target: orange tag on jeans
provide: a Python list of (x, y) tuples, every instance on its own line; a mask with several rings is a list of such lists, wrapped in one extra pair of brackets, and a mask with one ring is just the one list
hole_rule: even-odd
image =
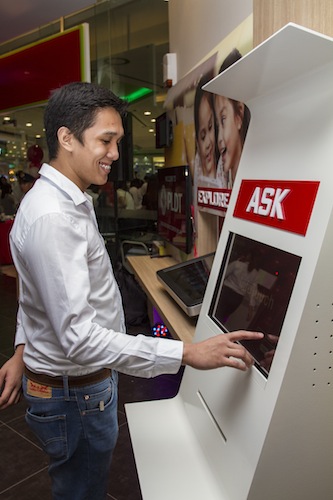
[(52, 397), (52, 387), (39, 384), (29, 379), (27, 381), (27, 394), (36, 397), (48, 399)]

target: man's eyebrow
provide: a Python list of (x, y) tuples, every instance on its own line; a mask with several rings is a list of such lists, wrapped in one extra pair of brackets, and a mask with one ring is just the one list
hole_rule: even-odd
[(103, 131), (102, 134), (114, 136), (118, 135), (117, 134), (117, 132), (113, 131), (111, 131), (105, 130), (107, 131)]

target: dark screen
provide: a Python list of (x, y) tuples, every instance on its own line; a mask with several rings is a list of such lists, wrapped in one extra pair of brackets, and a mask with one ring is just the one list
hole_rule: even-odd
[(178, 295), (187, 306), (193, 306), (202, 302), (208, 281), (214, 257), (214, 253), (212, 253), (199, 259), (195, 259), (176, 266), (159, 271), (159, 273), (163, 275), (163, 279), (168, 286)]
[(285, 317), (300, 263), (300, 257), (290, 253), (239, 235), (231, 233), (229, 239), (210, 308), (209, 315), (221, 328), (225, 332), (243, 329), (263, 332), (265, 336), (262, 341), (247, 341), (241, 342), (253, 356), (260, 371), (267, 376), (269, 372)]

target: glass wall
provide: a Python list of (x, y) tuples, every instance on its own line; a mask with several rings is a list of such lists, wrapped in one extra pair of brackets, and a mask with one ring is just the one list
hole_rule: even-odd
[[(168, 52), (168, 8), (165, 0), (106, 0), (97, 2), (94, 6), (57, 21), (28, 34), (0, 45), (0, 55), (13, 51), (46, 37), (82, 23), (88, 23), (90, 34), (91, 80), (109, 88), (130, 102), (129, 110), (132, 117), (133, 139), (133, 174), (143, 178), (146, 173), (154, 173), (156, 166), (164, 165), (163, 150), (155, 150), (154, 119), (162, 113), (166, 91), (163, 86), (163, 55)], [(43, 160), (48, 161), (43, 131), (43, 106), (12, 110), (0, 115), (0, 174), (8, 175), (13, 179), (14, 171), (27, 168), (30, 160), (27, 156), (29, 147), (38, 145), (44, 152)], [(61, 61), (54, 61), (59, 67), (61, 72)]]

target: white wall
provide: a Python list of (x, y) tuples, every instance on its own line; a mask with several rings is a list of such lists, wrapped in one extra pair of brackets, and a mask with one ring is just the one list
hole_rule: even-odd
[(178, 80), (197, 65), (197, 63), (201, 60), (216, 46), (234, 29), (252, 13), (253, 9), (253, 0), (169, 0), (169, 42), (170, 52), (174, 52), (177, 54)]

